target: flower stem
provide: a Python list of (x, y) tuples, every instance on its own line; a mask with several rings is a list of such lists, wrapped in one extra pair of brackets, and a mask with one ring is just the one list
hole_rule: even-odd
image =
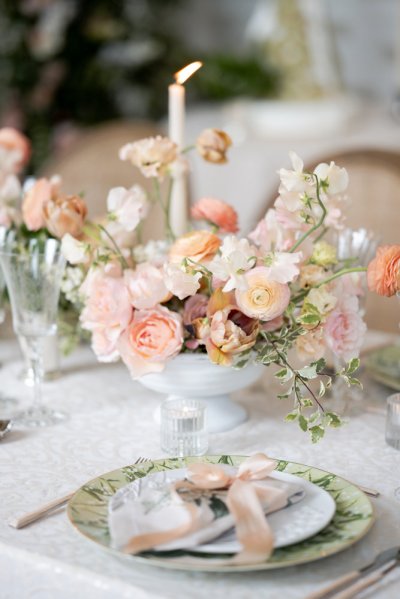
[(315, 179), (316, 183), (316, 188), (317, 200), (322, 210), (322, 214), (318, 222), (299, 238), (299, 240), (290, 248), (289, 253), (293, 253), (303, 242), (307, 238), (315, 231), (322, 226), (326, 217), (327, 213), (325, 206), (320, 197), (320, 186), (319, 181), (317, 176), (314, 172), (312, 175)]
[(318, 288), (346, 274), (349, 274), (355, 272), (366, 272), (367, 268), (363, 267), (354, 267), (356, 268), (351, 268), (343, 269), (335, 273), (321, 282), (314, 286), (314, 288)]
[(116, 252), (120, 261), (122, 267), (125, 268), (129, 268), (129, 266), (118, 245), (113, 237), (102, 224), (97, 224), (98, 228), (103, 232), (110, 241)]
[(154, 192), (155, 199), (159, 204), (161, 208), (164, 215), (164, 225), (165, 223), (166, 236), (173, 240), (175, 236), (171, 228), (169, 220), (170, 202), (172, 190), (173, 182), (172, 176), (170, 179), (169, 185), (166, 205), (164, 205), (161, 195), (160, 182), (156, 177), (152, 177)]

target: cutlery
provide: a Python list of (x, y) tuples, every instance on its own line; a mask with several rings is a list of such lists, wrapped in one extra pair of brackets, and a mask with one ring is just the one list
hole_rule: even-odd
[(1, 419), (0, 422), (0, 440), (8, 434), (11, 429), (13, 424), (11, 420), (7, 419)]
[(377, 582), (386, 574), (400, 564), (400, 547), (395, 547), (386, 550), (380, 553), (373, 562), (362, 568), (348, 573), (341, 577), (322, 589), (308, 595), (305, 599), (348, 599), (357, 593)]
[[(27, 513), (20, 517), (14, 517), (9, 519), (8, 522), (9, 526), (18, 529), (22, 528), (40, 519), (59, 507), (68, 502), (76, 492), (75, 490), (61, 497), (55, 499), (39, 507), (32, 511)], [(136, 465), (150, 461), (146, 458), (140, 457), (133, 463)]]

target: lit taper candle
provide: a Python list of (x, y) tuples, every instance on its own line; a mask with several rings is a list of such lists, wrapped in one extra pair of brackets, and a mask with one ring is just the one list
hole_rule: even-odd
[[(176, 143), (179, 151), (184, 148), (185, 140), (185, 93), (184, 82), (202, 66), (202, 62), (198, 61), (190, 64), (174, 74), (175, 83), (170, 85), (168, 90), (169, 94), (169, 138)], [(170, 225), (173, 232), (177, 237), (187, 232), (188, 220), (188, 194), (186, 173), (180, 172), (178, 168), (174, 175), (174, 182), (171, 196), (170, 207)]]

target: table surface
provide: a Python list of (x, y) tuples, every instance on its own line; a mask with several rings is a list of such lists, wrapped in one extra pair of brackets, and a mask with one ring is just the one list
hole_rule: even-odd
[[(341, 429), (330, 431), (320, 443), (313, 445), (297, 426), (281, 421), (288, 405), (274, 399), (274, 384), (269, 370), (258, 386), (236, 395), (236, 400), (249, 410), (249, 420), (231, 432), (211, 436), (209, 453), (251, 454), (261, 450), (272, 456), (316, 466), (380, 491), (380, 498), (372, 499), (376, 512), (376, 523), (366, 538), (339, 555), (302, 566), (278, 571), (225, 575), (165, 571), (120, 560), (80, 536), (68, 522), (65, 510), (24, 529), (16, 530), (7, 525), (8, 517), (23, 513), (76, 488), (94, 476), (134, 462), (139, 456), (161, 458), (158, 427), (152, 418), (160, 397), (131, 380), (122, 364), (99, 365), (88, 348), (80, 348), (63, 362), (62, 378), (44, 385), (46, 402), (69, 413), (69, 420), (57, 426), (39, 430), (14, 430), (0, 444), (0, 598), (5, 599), (54, 599), (81, 598), (112, 599), (188, 597), (239, 598), (260, 597), (293, 599), (300, 598), (336, 577), (365, 564), (379, 551), (400, 544), (400, 500), (395, 497), (395, 490), (400, 487), (400, 453), (384, 443), (384, 400), (388, 390), (366, 379), (363, 406), (376, 406), (382, 413), (363, 410)], [(28, 401), (30, 391), (17, 378), (22, 366), (19, 352), (15, 341), (1, 341), (0, 356), (3, 366), (0, 372), (1, 390)], [(400, 595), (400, 573), (393, 571), (370, 597), (394, 599)], [(369, 340), (373, 345), (382, 338), (370, 335)]]

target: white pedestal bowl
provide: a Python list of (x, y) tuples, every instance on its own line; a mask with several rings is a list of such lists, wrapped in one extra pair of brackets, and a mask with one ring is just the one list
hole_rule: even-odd
[[(192, 354), (188, 353), (179, 355), (168, 362), (164, 370), (160, 373), (147, 374), (139, 379), (142, 385), (157, 392), (167, 394), (167, 400), (178, 399), (194, 399), (202, 401), (206, 406), (206, 419), (208, 432), (213, 433), (225, 432), (234, 428), (247, 419), (247, 412), (243, 407), (232, 401), (229, 395), (234, 391), (238, 391), (252, 384), (259, 379), (263, 371), (263, 365), (251, 364), (241, 369), (235, 369), (216, 365), (211, 362), (206, 354)], [(158, 409), (155, 418), (160, 418)]]

